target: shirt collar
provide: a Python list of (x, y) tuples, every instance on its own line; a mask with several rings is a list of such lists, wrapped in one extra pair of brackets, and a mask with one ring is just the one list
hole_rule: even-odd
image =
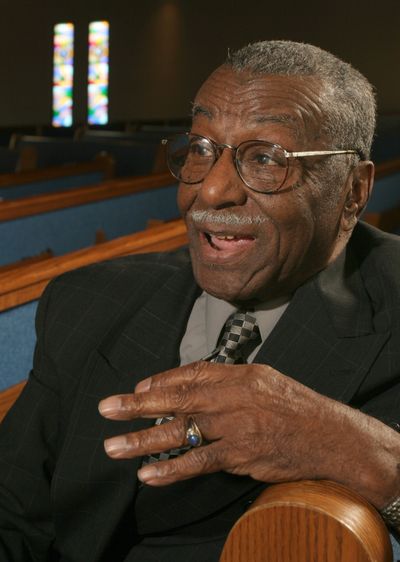
[[(231, 304), (206, 293), (204, 291), (200, 297), (205, 299), (205, 322), (207, 342), (207, 349), (209, 353), (215, 349), (222, 329), (226, 321), (231, 314), (238, 309)], [(254, 306), (254, 312), (260, 332), (262, 342), (266, 340), (290, 302), (290, 297), (282, 297)]]

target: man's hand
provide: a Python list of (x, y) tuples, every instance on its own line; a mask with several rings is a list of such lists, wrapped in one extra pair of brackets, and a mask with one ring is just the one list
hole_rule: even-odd
[(230, 365), (202, 362), (197, 362), (152, 377), (138, 384), (134, 394), (114, 396), (102, 401), (99, 407), (102, 416), (117, 420), (128, 420), (141, 417), (152, 418), (173, 415), (176, 419), (165, 424), (107, 440), (105, 446), (107, 454), (114, 458), (131, 458), (159, 452), (186, 445), (186, 433), (189, 415), (193, 417), (207, 444), (191, 450), (177, 458), (148, 465), (139, 470), (138, 478), (147, 484), (158, 486), (216, 471), (224, 471), (239, 475), (248, 475), (257, 480), (267, 482), (292, 481), (302, 479), (331, 479), (353, 487), (380, 508), (389, 502), (400, 482), (396, 463), (389, 457), (387, 447), (382, 445), (382, 437), (400, 451), (400, 440), (397, 434), (378, 421), (351, 408), (317, 393), (266, 365)]

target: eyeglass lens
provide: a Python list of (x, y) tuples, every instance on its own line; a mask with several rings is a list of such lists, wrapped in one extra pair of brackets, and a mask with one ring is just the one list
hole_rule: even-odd
[[(287, 171), (287, 161), (282, 149), (272, 144), (253, 141), (241, 143), (236, 151), (235, 162), (238, 172), (244, 182), (252, 189), (265, 192), (279, 189), (285, 180)], [(202, 182), (220, 155), (220, 150), (207, 138), (195, 135), (189, 135), (181, 134), (169, 139), (167, 149), (168, 164), (173, 175), (183, 183), (192, 184)]]

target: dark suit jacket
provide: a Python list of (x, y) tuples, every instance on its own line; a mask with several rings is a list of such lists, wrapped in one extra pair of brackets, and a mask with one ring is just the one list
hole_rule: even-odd
[[(153, 421), (111, 422), (98, 415), (98, 401), (112, 394), (131, 392), (139, 380), (177, 365), (179, 345), (194, 301), (200, 290), (194, 281), (187, 251), (128, 257), (74, 271), (59, 278), (48, 287), (40, 303), (37, 319), (38, 340), (33, 371), (23, 394), (2, 425), (0, 433), (0, 560), (21, 562), (27, 560), (122, 561), (139, 537), (176, 543), (222, 540), (235, 520), (264, 485), (247, 478), (220, 473), (162, 488), (137, 490), (136, 472), (141, 459), (117, 461), (107, 457), (103, 448), (103, 438), (150, 426)], [(390, 424), (399, 423), (400, 339), (400, 240), (360, 224), (356, 229), (346, 253), (328, 268), (299, 288), (281, 319), (257, 355), (256, 362), (268, 364), (319, 392), (362, 409)], [(129, 560), (145, 561), (133, 548)]]

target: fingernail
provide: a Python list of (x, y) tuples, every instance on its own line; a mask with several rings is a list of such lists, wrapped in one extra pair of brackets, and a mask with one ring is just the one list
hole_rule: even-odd
[(150, 390), (151, 384), (151, 377), (148, 378), (143, 380), (138, 383), (135, 388), (135, 392), (137, 393), (146, 392)]
[(126, 438), (122, 436), (119, 436), (114, 438), (108, 439), (104, 441), (104, 447), (107, 454), (114, 457), (126, 452), (127, 448), (127, 443)]
[(118, 413), (121, 407), (121, 400), (118, 396), (113, 396), (108, 398), (101, 401), (98, 407), (100, 414), (106, 417), (112, 417), (113, 415)]
[(157, 477), (157, 468), (153, 465), (155, 464), (151, 464), (144, 467), (139, 470), (137, 474), (140, 481), (144, 483), (146, 483), (151, 480), (152, 480)]

